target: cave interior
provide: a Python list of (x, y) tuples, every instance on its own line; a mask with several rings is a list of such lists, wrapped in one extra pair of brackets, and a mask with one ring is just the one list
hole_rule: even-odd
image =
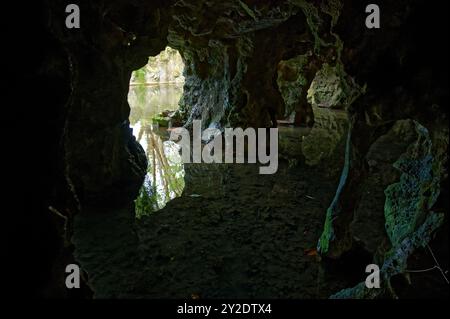
[[(448, 169), (447, 155), (448, 141), (448, 24), (446, 3), (432, 4), (423, 0), (376, 1), (382, 12), (381, 29), (365, 27), (366, 3), (356, 0), (181, 0), (117, 0), (77, 1), (81, 14), (81, 28), (69, 29), (65, 26), (67, 0), (34, 1), (24, 10), (19, 3), (10, 3), (7, 12), (21, 12), (20, 17), (10, 14), (2, 20), (7, 26), (6, 70), (12, 80), (6, 105), (6, 146), (11, 176), (7, 205), (8, 268), (12, 283), (10, 295), (55, 298), (276, 298), (304, 299), (343, 298), (448, 298)], [(160, 137), (140, 126), (140, 134), (133, 131), (138, 116), (130, 101), (132, 74), (169, 49), (180, 55), (182, 81), (176, 101), (176, 125), (192, 130), (194, 120), (201, 120), (202, 128), (278, 128), (279, 166), (276, 174), (260, 175), (256, 164), (184, 164), (180, 184), (161, 170), (160, 178), (175, 185), (164, 202), (151, 212), (142, 200), (142, 187), (154, 159), (162, 153), (150, 148)], [(65, 286), (65, 266), (74, 262), (82, 268), (82, 289), (67, 290)], [(369, 289), (364, 285), (367, 264), (380, 265), (381, 289)], [(27, 277), (31, 264), (36, 275)], [(141, 143), (142, 136), (154, 142)]]

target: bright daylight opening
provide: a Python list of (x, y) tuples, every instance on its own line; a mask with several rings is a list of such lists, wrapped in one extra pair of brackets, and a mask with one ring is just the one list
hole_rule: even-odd
[(130, 81), (128, 100), (131, 110), (129, 119), (134, 135), (146, 152), (148, 161), (148, 168), (146, 177), (136, 202), (136, 216), (140, 217), (149, 214), (162, 208), (172, 199), (181, 195), (184, 188), (184, 168), (179, 151), (179, 147), (176, 143), (169, 141), (170, 129), (180, 125), (178, 109), (178, 103), (183, 93), (184, 78), (183, 74), (184, 64), (180, 54), (177, 50), (168, 47), (157, 56), (149, 58), (147, 65), (133, 72)]

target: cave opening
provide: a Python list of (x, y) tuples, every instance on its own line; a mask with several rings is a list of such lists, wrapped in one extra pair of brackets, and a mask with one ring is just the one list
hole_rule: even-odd
[(177, 50), (167, 46), (159, 55), (148, 57), (148, 63), (141, 68), (132, 72), (128, 95), (128, 102), (130, 106), (130, 114), (129, 119), (133, 134), (146, 153), (148, 166), (143, 184), (135, 201), (136, 207), (136, 217), (147, 215), (164, 207), (168, 201), (182, 194), (184, 187), (184, 168), (179, 151), (179, 146), (174, 142), (169, 140), (170, 130), (174, 127), (183, 125), (179, 118), (179, 101), (183, 94), (184, 76), (183, 77), (184, 63), (180, 54)]

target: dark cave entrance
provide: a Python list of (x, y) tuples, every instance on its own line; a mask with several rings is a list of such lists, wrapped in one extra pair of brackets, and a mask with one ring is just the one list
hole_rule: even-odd
[[(121, 6), (104, 11), (93, 4), (93, 13), (104, 26), (83, 39), (93, 37), (102, 50), (69, 34), (57, 33), (73, 58), (79, 77), (75, 79), (73, 97), (70, 101), (65, 138), (64, 176), (83, 205), (83, 212), (75, 216), (73, 241), (76, 259), (87, 272), (96, 297), (239, 298), (325, 298), (364, 279), (364, 266), (357, 264), (354, 278), (347, 278), (344, 270), (329, 273), (323, 262), (328, 252), (317, 252), (317, 242), (323, 230), (329, 235), (334, 230), (347, 229), (347, 225), (332, 225), (341, 220), (353, 221), (351, 235), (377, 248), (384, 236), (384, 191), (388, 185), (378, 185), (377, 181), (385, 177), (391, 184), (397, 181), (390, 162), (384, 163), (385, 155), (397, 147), (377, 139), (383, 134), (395, 141), (404, 139), (382, 123), (393, 123), (399, 118), (413, 118), (422, 122), (438, 136), (442, 130), (433, 122), (428, 123), (411, 110), (426, 110), (430, 101), (413, 104), (415, 96), (407, 85), (391, 90), (379, 89), (378, 83), (369, 82), (369, 92), (353, 111), (354, 140), (347, 139), (349, 126), (341, 84), (333, 69), (337, 61), (330, 59), (318, 65), (302, 62), (298, 55), (314, 46), (310, 31), (327, 41), (335, 37), (327, 32), (330, 12), (300, 8), (309, 20), (315, 12), (327, 19), (317, 19), (318, 29), (308, 26), (302, 15), (271, 3), (254, 9), (237, 2), (224, 2), (226, 9), (181, 3), (170, 9), (149, 3), (139, 20), (137, 14), (122, 15)], [(176, 120), (176, 98), (159, 84), (171, 81), (167, 72), (134, 73), (128, 88), (129, 73), (141, 65), (142, 53), (158, 53), (167, 42), (183, 51), (189, 61), (186, 101), (187, 121), (197, 118), (212, 126), (229, 125), (267, 127), (269, 114), (281, 113), (280, 91), (288, 110), (283, 116), (290, 121), (280, 127), (280, 163), (278, 172), (270, 176), (259, 176), (255, 165), (183, 165), (184, 190), (171, 192), (167, 172), (172, 170), (164, 145), (167, 132)], [(375, 61), (383, 54), (383, 47), (373, 51), (364, 44), (360, 52), (346, 27), (339, 30), (348, 50), (342, 52), (342, 66), (361, 84), (364, 78), (385, 79), (383, 65), (366, 63), (365, 54)], [(350, 183), (343, 194), (335, 194), (344, 165), (346, 139), (353, 153), (362, 156), (352, 163)], [(355, 216), (325, 219), (333, 198), (339, 198), (343, 213), (357, 211)], [(282, 57), (294, 59), (283, 62), (287, 70), (277, 87), (272, 83)], [(300, 101), (301, 128), (291, 114)], [(399, 122), (398, 127), (414, 133), (413, 121)], [(342, 15), (343, 26), (355, 26), (353, 16)], [(370, 190), (359, 201), (353, 190)], [(161, 109), (145, 106), (153, 98)], [(128, 120), (128, 107), (125, 100), (128, 89), (131, 112)], [(337, 249), (336, 258), (351, 246)], [(238, 13), (221, 20), (216, 19), (230, 12)], [(280, 23), (284, 16), (290, 16), (290, 23)], [(148, 171), (140, 158), (147, 156)], [(326, 49), (319, 46), (319, 53), (326, 57)], [(412, 105), (407, 108), (392, 108), (393, 105)], [(182, 191), (182, 197), (165, 202)], [(136, 144), (130, 130), (147, 154)], [(401, 78), (395, 69), (391, 78)], [(148, 83), (158, 81), (158, 90)], [(98, 86), (99, 80), (105, 80), (108, 85)], [(145, 172), (147, 177), (138, 195)], [(260, 20), (269, 23), (261, 29)], [(357, 257), (358, 263), (370, 261)], [(285, 49), (293, 50), (284, 57)], [(313, 124), (307, 117), (314, 115)], [(315, 77), (321, 71), (322, 79)]]
[(184, 76), (183, 77), (184, 63), (179, 51), (167, 46), (159, 55), (150, 57), (146, 65), (132, 73), (128, 95), (128, 102), (130, 106), (130, 126), (136, 139), (141, 145), (146, 153), (148, 165), (147, 172), (143, 185), (136, 200), (136, 216), (141, 217), (163, 208), (167, 202), (182, 194), (184, 187), (184, 168), (179, 151), (179, 145), (169, 140), (171, 128), (183, 125), (178, 118), (179, 112), (179, 101), (183, 94)]

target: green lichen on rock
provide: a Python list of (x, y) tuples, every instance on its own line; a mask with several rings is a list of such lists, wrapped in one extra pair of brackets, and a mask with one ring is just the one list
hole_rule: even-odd
[(385, 206), (386, 231), (393, 245), (397, 245), (404, 238), (414, 230), (419, 222), (424, 219), (424, 215), (430, 209), (435, 202), (439, 194), (440, 188), (439, 180), (440, 176), (433, 171), (433, 157), (431, 153), (432, 146), (428, 131), (422, 126), (415, 121), (415, 126), (418, 136), (417, 141), (408, 148), (407, 152), (400, 157), (394, 164), (395, 168), (402, 172), (399, 182), (391, 185), (385, 190), (386, 199)]
[(321, 69), (316, 75), (309, 88), (307, 97), (309, 103), (316, 107), (339, 108), (345, 108), (353, 103), (353, 102), (360, 94), (364, 92), (364, 88), (359, 87), (353, 80), (352, 78), (347, 75), (341, 63), (338, 62), (333, 66), (327, 63), (324, 63)]
[[(386, 196), (384, 210), (386, 231), (392, 246), (381, 258), (383, 261), (380, 269), (381, 289), (368, 289), (363, 282), (352, 288), (345, 289), (330, 297), (333, 298), (376, 298), (387, 293), (396, 296), (390, 284), (391, 277), (405, 272), (409, 256), (418, 248), (426, 246), (437, 228), (442, 224), (444, 218), (443, 214), (430, 211), (436, 201), (439, 194), (441, 174), (440, 165), (435, 162), (439, 161), (433, 155), (432, 143), (427, 129), (415, 121), (398, 121), (401, 124), (393, 127), (407, 127), (401, 123), (412, 123), (417, 137), (410, 144), (404, 153), (392, 164), (401, 174), (398, 182), (388, 186), (385, 191)], [(325, 249), (329, 235), (323, 234)], [(330, 232), (329, 226), (326, 231)]]
[(377, 289), (370, 289), (366, 287), (365, 282), (362, 282), (351, 288), (346, 288), (329, 297), (332, 299), (373, 299), (384, 296), (386, 294), (392, 294), (395, 298), (395, 294), (390, 283), (390, 278), (395, 275), (403, 273), (406, 269), (408, 257), (413, 253), (415, 249), (425, 247), (428, 243), (432, 235), (441, 225), (444, 219), (444, 214), (435, 213), (431, 212), (423, 224), (413, 233), (407, 237), (396, 246), (392, 248), (386, 256), (383, 265), (380, 269), (380, 283), (381, 287)]
[(315, 106), (323, 107), (338, 108), (342, 106), (342, 102), (345, 98), (340, 78), (337, 74), (335, 67), (331, 66), (327, 63), (325, 63), (316, 75), (308, 91), (308, 102)]

